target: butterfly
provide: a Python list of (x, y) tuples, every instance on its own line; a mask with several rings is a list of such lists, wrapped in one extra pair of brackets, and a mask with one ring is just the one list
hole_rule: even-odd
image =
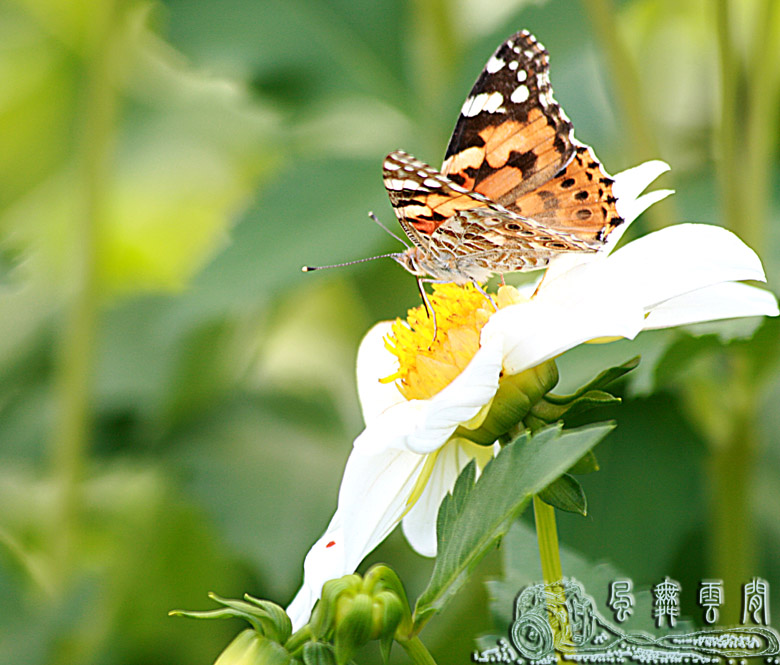
[[(383, 163), (384, 184), (399, 222), (412, 244), (405, 251), (387, 254), (417, 278), (419, 290), (429, 313), (433, 313), (421, 282), (472, 284), (487, 297), (480, 285), (495, 273), (535, 270), (546, 267), (554, 257), (567, 253), (595, 253), (604, 246), (609, 235), (624, 222), (617, 210), (612, 188), (614, 181), (604, 170), (590, 147), (575, 140), (572, 123), (553, 97), (549, 76), (549, 54), (533, 35), (523, 30), (506, 39), (491, 56), (463, 104), (440, 171), (400, 150), (386, 156)], [(306, 266), (303, 271), (319, 269)]]
[(434, 282), (474, 283), (477, 287), (494, 273), (534, 270), (547, 266), (553, 257), (567, 252), (597, 252), (611, 233), (624, 222), (616, 210), (612, 178), (604, 171), (591, 148), (574, 139), (572, 124), (552, 95), (548, 51), (526, 30), (509, 37), (491, 56), (463, 104), (440, 171), (400, 150), (388, 154), (383, 163), (384, 183), (397, 218), (412, 244), (406, 251), (389, 255), (420, 280)]

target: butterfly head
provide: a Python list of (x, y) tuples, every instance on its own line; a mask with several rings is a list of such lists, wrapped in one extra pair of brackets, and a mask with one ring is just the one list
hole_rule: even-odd
[(423, 267), (425, 260), (425, 256), (422, 250), (415, 245), (406, 249), (405, 251), (392, 254), (389, 256), (392, 258), (414, 276), (419, 277), (427, 277), (431, 273)]

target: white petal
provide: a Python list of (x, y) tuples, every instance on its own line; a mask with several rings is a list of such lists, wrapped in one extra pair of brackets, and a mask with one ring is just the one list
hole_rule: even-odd
[(724, 319), (754, 316), (775, 316), (779, 315), (777, 299), (772, 292), (745, 284), (729, 282), (708, 287), (670, 299), (653, 309), (646, 318), (644, 329), (663, 328)]
[(352, 571), (346, 570), (344, 562), (344, 540), (342, 531), (340, 513), (336, 511), (326, 531), (312, 547), (304, 560), (304, 580), (300, 589), (286, 610), (292, 622), (294, 631), (299, 629), (308, 622), (313, 606), (320, 596), (323, 584), (330, 579), (337, 578)]
[(396, 357), (384, 347), (384, 337), (391, 332), (392, 322), (380, 322), (371, 328), (365, 336), (360, 345), (357, 358), (357, 381), (358, 393), (364, 420), (366, 425), (390, 407), (405, 401), (394, 383), (380, 383), (380, 379), (392, 375), (398, 370), (398, 362)]
[(537, 295), (531, 302), (506, 308), (493, 316), (483, 331), (483, 338), (488, 334), (505, 334), (505, 370), (514, 373), (531, 367), (589, 339), (612, 336), (633, 337), (644, 327), (644, 315), (668, 300), (717, 284), (735, 280), (764, 279), (764, 274), (757, 255), (732, 233), (720, 227), (697, 224), (684, 224), (667, 228), (634, 241), (604, 259), (577, 266), (553, 280), (542, 282)]
[(425, 456), (419, 455), (402, 450), (388, 450), (378, 454), (366, 454), (356, 447), (351, 454), (346, 467), (339, 494), (338, 510), (342, 515), (346, 547), (345, 562), (350, 572), (355, 569), (362, 559), (380, 543), (396, 526), (407, 508), (407, 503), (425, 461)]
[[(632, 300), (648, 310), (670, 298), (717, 283), (750, 279), (764, 281), (764, 274), (760, 261), (756, 254), (735, 235), (722, 227), (700, 224), (680, 224), (657, 231), (632, 242), (615, 252), (603, 261), (574, 269), (562, 278), (550, 284), (550, 290), (567, 289), (569, 284), (587, 279), (594, 288)], [(583, 269), (588, 269), (587, 277)]]
[(483, 339), (481, 347), (464, 370), (447, 386), (429, 400), (414, 400), (401, 402), (383, 412), (371, 420), (364, 431), (354, 442), (355, 448), (370, 449), (374, 455), (391, 448), (403, 449), (422, 454), (433, 452), (442, 446), (460, 424), (469, 420), (477, 414), (482, 407), (490, 401), (497, 390), (499, 375), (502, 368), (502, 340), (497, 339), (487, 344)]
[(630, 243), (603, 260), (576, 267), (554, 281), (541, 283), (538, 297), (570, 299), (573, 292), (596, 291), (607, 299), (614, 297), (634, 302), (647, 310), (670, 298), (717, 283), (740, 280), (764, 280), (764, 273), (757, 255), (731, 232), (720, 227), (701, 224), (680, 224), (652, 233)]
[(364, 453), (357, 449), (353, 449), (346, 466), (339, 494), (338, 507), (326, 531), (310, 550), (305, 559), (303, 585), (288, 609), (295, 630), (307, 622), (314, 603), (320, 596), (322, 585), (327, 581), (353, 572), (365, 556), (387, 537), (399, 522), (407, 507), (407, 502), (424, 462), (424, 456), (397, 450), (389, 450), (377, 455)]
[(623, 231), (645, 210), (656, 201), (671, 194), (672, 190), (660, 190), (660, 192), (652, 192), (640, 197), (643, 191), (656, 179), (662, 174), (670, 169), (669, 165), (659, 160), (652, 160), (621, 172), (615, 175), (611, 193), (617, 198), (616, 207), (619, 215), (625, 220), (624, 228), (615, 230), (611, 236)]
[(403, 519), (402, 524), (404, 534), (412, 548), (422, 555), (432, 557), (437, 554), (436, 525), (439, 507), (444, 496), (451, 491), (461, 471), (472, 459), (476, 458), (479, 471), (498, 452), (496, 447), (478, 445), (462, 439), (454, 439), (442, 448), (436, 460), (433, 472), (422, 494)]
[(498, 387), (499, 376), (502, 369), (502, 345), (501, 340), (486, 341), (482, 339), (480, 348), (465, 369), (447, 386), (433, 397), (425, 402), (427, 408), (423, 412), (418, 425), (410, 434), (407, 441), (408, 450), (420, 453), (430, 453), (442, 446), (460, 424), (473, 418), (493, 397)]
[(563, 293), (554, 298), (544, 298), (540, 295), (530, 302), (508, 307), (493, 315), (483, 330), (482, 339), (489, 335), (504, 335), (504, 368), (507, 373), (514, 374), (535, 366), (558, 355), (575, 346), (598, 337), (617, 336), (632, 338), (641, 331), (644, 323), (644, 311), (635, 303), (628, 300), (620, 300), (616, 297), (604, 298), (597, 292), (573, 288), (570, 292), (570, 298), (562, 298)]

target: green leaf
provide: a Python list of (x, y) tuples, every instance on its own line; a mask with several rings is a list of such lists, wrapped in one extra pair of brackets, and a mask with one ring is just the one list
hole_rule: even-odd
[(580, 483), (569, 474), (564, 474), (537, 494), (543, 501), (552, 506), (561, 510), (579, 514), (583, 516), (587, 515), (587, 500), (583, 489)]
[(439, 611), (465, 581), (468, 575), (489, 550), (506, 532), (534, 495), (542, 490), (579, 460), (615, 426), (610, 423), (602, 423), (564, 432), (560, 424), (539, 431), (533, 436), (525, 433), (502, 450), (485, 468), (479, 482), (475, 483), (475, 464), (470, 462), (459, 476), (452, 493), (441, 502), (437, 522), (438, 554), (432, 575), (427, 587), (417, 601), (415, 609), (415, 627), (419, 629), (432, 615)]

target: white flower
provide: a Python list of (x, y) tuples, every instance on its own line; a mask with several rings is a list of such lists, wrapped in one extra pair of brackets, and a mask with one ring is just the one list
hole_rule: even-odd
[[(740, 280), (766, 280), (758, 256), (732, 233), (720, 227), (686, 223), (649, 234), (611, 253), (560, 258), (549, 268), (534, 297), (499, 309), (482, 327), (476, 351), (468, 363), (447, 386), (424, 399), (407, 398), (395, 384), (379, 381), (398, 372), (400, 359), (384, 343), (393, 325), (382, 322), (370, 330), (360, 346), (357, 365), (358, 388), (366, 427), (356, 440), (343, 475), (337, 510), (323, 536), (313, 545), (304, 562), (304, 584), (288, 609), (296, 630), (305, 623), (325, 581), (353, 572), (365, 557), (401, 522), (408, 541), (420, 554), (432, 556), (436, 553), (435, 525), (439, 504), (465, 465), (474, 457), (481, 469), (493, 455), (495, 447), (481, 446), (453, 435), (458, 427), (484, 414), (499, 386), (500, 374), (513, 375), (537, 366), (582, 343), (604, 337), (633, 338), (642, 330), (736, 317), (778, 314), (777, 300), (770, 292), (736, 282)], [(663, 190), (638, 196), (667, 166), (660, 162), (650, 162), (617, 175), (613, 189), (626, 226), (651, 204), (670, 193)]]

